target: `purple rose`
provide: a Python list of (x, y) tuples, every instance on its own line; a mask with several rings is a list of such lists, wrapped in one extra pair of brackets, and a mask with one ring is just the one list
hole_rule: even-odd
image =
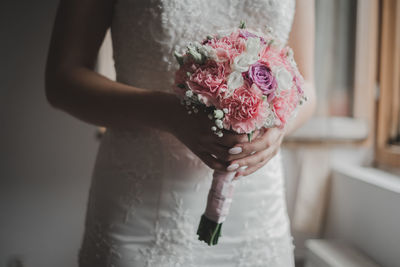
[(270, 97), (273, 97), (275, 91), (277, 87), (277, 83), (271, 72), (271, 70), (265, 65), (259, 62), (256, 62), (256, 63), (250, 66), (248, 73), (244, 78), (249, 79), (251, 84), (254, 83), (260, 88), (264, 95), (268, 96), (268, 100), (271, 100)]

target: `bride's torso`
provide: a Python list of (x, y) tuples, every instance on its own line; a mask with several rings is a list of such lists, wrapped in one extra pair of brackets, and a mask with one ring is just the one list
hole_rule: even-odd
[[(266, 266), (292, 267), (292, 248), (284, 197), (282, 169), (280, 154), (255, 173), (237, 182), (230, 214), (224, 224), (223, 235), (219, 245), (211, 249), (197, 240), (195, 233), (198, 221), (205, 207), (213, 172), (190, 151), (170, 134), (150, 129), (138, 128), (137, 131), (125, 132), (109, 128), (102, 139), (95, 166), (88, 209), (86, 236), (81, 254), (82, 261), (100, 263), (92, 266), (106, 266), (105, 261), (120, 266)], [(277, 38), (284, 42), (288, 37), (293, 19), (295, 0), (116, 0), (111, 30), (117, 81), (149, 90), (170, 90), (177, 67), (173, 54), (175, 49), (182, 50), (189, 41), (200, 41), (207, 35), (222, 29), (237, 27), (240, 21), (245, 21), (248, 28), (262, 31), (268, 26), (273, 30)], [(91, 252), (94, 247), (96, 252), (95, 258)]]
[[(175, 72), (179, 66), (174, 57), (174, 51), (183, 51), (187, 44), (192, 41), (201, 41), (208, 35), (224, 29), (231, 29), (238, 26), (242, 20), (246, 23), (247, 28), (259, 31), (270, 29), (277, 39), (284, 43), (287, 41), (291, 27), (294, 14), (295, 0), (116, 0), (111, 28), (116, 75), (117, 81), (145, 89), (171, 91)], [(114, 140), (112, 147), (120, 163), (128, 159), (127, 165), (133, 164), (128, 161), (136, 157), (135, 153), (146, 143), (156, 144), (156, 155), (151, 155), (155, 151), (146, 149), (146, 155), (153, 158), (164, 153), (164, 158), (179, 158), (179, 161), (173, 163), (179, 165), (186, 160), (191, 169), (193, 164), (205, 168), (200, 161), (184, 146), (168, 133), (138, 127), (135, 133), (120, 133), (112, 129), (109, 130), (110, 139)], [(137, 147), (136, 151), (132, 150), (132, 146)]]

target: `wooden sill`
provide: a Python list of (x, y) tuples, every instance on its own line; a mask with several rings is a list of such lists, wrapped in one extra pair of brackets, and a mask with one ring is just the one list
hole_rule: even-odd
[(353, 144), (362, 144), (368, 137), (369, 130), (367, 121), (365, 119), (361, 119), (348, 117), (316, 117), (309, 120), (305, 125), (289, 136), (285, 137), (284, 145), (302, 144), (328, 145)]
[(381, 148), (377, 148), (377, 151), (375, 159), (376, 161), (376, 166), (380, 167), (387, 168), (393, 167), (400, 168), (400, 146), (396, 145), (388, 145), (385, 147)]

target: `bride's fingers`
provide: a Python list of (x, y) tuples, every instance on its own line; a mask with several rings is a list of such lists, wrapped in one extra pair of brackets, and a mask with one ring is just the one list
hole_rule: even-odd
[[(217, 139), (217, 143), (228, 148), (229, 149), (235, 146), (235, 145), (248, 142), (248, 135), (246, 134), (238, 134), (231, 131), (229, 131), (223, 130), (223, 136)], [(256, 130), (253, 134), (252, 138), (255, 139), (257, 138), (260, 132), (259, 130)]]
[(206, 152), (202, 152), (204, 153), (201, 153), (200, 157), (204, 163), (212, 169), (222, 171), (226, 171), (227, 165), (227, 164), (219, 159), (214, 157), (210, 154)]
[(251, 142), (237, 145), (237, 146), (241, 147), (244, 152), (247, 153), (256, 152), (264, 150), (278, 143), (280, 143), (280, 138), (283, 138), (283, 133), (280, 129), (274, 128), (269, 128), (271, 129), (266, 129), (260, 134), (258, 138)]
[(250, 155), (250, 153), (248, 153), (236, 148), (234, 149), (229, 149), (226, 147), (222, 146), (218, 144), (213, 144), (213, 146), (209, 148), (210, 153), (215, 155), (219, 159), (226, 162), (230, 162), (246, 157)]
[(224, 132), (222, 137), (217, 137), (216, 142), (222, 146), (223, 146), (229, 149), (230, 148), (234, 147), (236, 144), (243, 143), (247, 141), (247, 135), (245, 134), (233, 134), (229, 132)]
[(255, 139), (251, 142), (247, 142), (242, 144), (239, 144), (238, 147), (241, 147), (244, 152), (249, 154), (263, 150), (264, 150), (269, 146), (271, 145), (269, 130), (265, 130), (267, 131), (264, 131)]
[(256, 165), (270, 159), (275, 153), (275, 149), (271, 148), (269, 148), (264, 150), (263, 150), (256, 153), (247, 157), (237, 160), (233, 161), (232, 164), (238, 164), (240, 167), (247, 166), (247, 169), (251, 168)]
[(232, 160), (228, 151), (226, 148), (215, 143), (208, 148), (209, 154), (213, 155), (218, 159), (226, 163)]
[(270, 151), (263, 156), (259, 162), (254, 165), (251, 165), (247, 168), (238, 172), (235, 177), (244, 176), (250, 175), (262, 167), (266, 164), (277, 154), (279, 149), (272, 149), (274, 150)]
[(234, 179), (240, 179), (240, 177), (246, 176), (251, 174), (255, 172), (259, 169), (263, 167), (270, 159), (271, 158), (268, 158), (263, 161), (255, 165), (245, 169), (246, 170), (238, 171), (236, 174)]
[(274, 153), (271, 153), (267, 156), (261, 161), (254, 165), (247, 168), (243, 170), (243, 169), (238, 171), (235, 176), (235, 179), (238, 179), (243, 176), (247, 176), (255, 172), (264, 166), (275, 156), (277, 152), (272, 152)]

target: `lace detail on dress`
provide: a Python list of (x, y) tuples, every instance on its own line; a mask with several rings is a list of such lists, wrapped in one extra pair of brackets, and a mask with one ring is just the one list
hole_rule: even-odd
[(133, 172), (128, 172), (125, 178), (126, 186), (125, 188), (126, 192), (121, 194), (120, 199), (122, 204), (126, 205), (124, 220), (124, 223), (126, 223), (134, 216), (136, 211), (136, 207), (143, 202), (142, 196), (143, 192), (142, 187), (143, 189), (143, 182), (150, 177), (146, 175), (139, 175)]
[[(174, 50), (183, 50), (190, 41), (201, 41), (206, 35), (215, 33), (219, 30), (238, 26), (241, 20), (245, 21), (249, 28), (261, 31), (266, 31), (268, 27), (278, 30), (274, 32), (278, 39), (284, 42), (287, 40), (292, 21), (294, 6), (294, 1), (270, 0), (229, 0), (209, 1), (201, 0), (197, 1), (187, 0), (150, 0), (154, 3), (150, 9), (150, 13), (153, 19), (150, 22), (150, 32), (154, 40), (163, 44), (164, 54), (163, 60), (167, 63), (167, 69), (170, 70), (172, 65), (176, 65), (175, 61), (172, 57)], [(159, 24), (155, 28), (153, 23), (160, 14), (162, 30), (159, 30)]]
[[(145, 260), (145, 267), (161, 266), (178, 267), (194, 267), (193, 256), (192, 252), (194, 243), (196, 240), (194, 225), (192, 218), (184, 208), (183, 201), (176, 193), (172, 192), (171, 194), (174, 202), (174, 206), (170, 214), (156, 221), (156, 225), (154, 229), (154, 239), (149, 247), (139, 249), (139, 257)], [(164, 223), (160, 224), (160, 220), (164, 220)]]
[[(234, 251), (232, 260), (237, 262), (237, 267), (253, 267), (276, 266), (291, 266), (286, 262), (291, 259), (281, 258), (281, 255), (293, 253), (292, 237), (287, 235), (290, 228), (289, 222), (287, 218), (286, 210), (281, 208), (285, 205), (285, 200), (283, 186), (283, 178), (272, 184), (266, 189), (266, 194), (268, 198), (262, 200), (251, 207), (254, 211), (253, 215), (248, 217), (244, 218), (243, 224), (244, 230), (243, 234), (244, 238), (242, 245)], [(278, 153), (268, 164), (265, 177), (267, 179), (275, 178), (282, 175), (281, 165), (277, 163), (281, 162), (281, 153)], [(252, 183), (251, 179), (244, 179), (243, 184), (248, 184)], [(265, 214), (275, 214), (266, 220)]]
[[(237, 260), (237, 267), (253, 267), (276, 266), (290, 266), (285, 264), (288, 258), (282, 258), (282, 255), (293, 253), (294, 246), (293, 248), (291, 236), (286, 235), (290, 227), (289, 223), (285, 221), (276, 220), (286, 216), (285, 214), (277, 215), (283, 211), (280, 211), (281, 205), (274, 205), (271, 207), (266, 201), (262, 201), (257, 208), (257, 216), (251, 219), (246, 219), (244, 226), (244, 237), (243, 244), (233, 252), (233, 260)], [(274, 217), (269, 220), (265, 220), (265, 213), (270, 214), (276, 213)]]

